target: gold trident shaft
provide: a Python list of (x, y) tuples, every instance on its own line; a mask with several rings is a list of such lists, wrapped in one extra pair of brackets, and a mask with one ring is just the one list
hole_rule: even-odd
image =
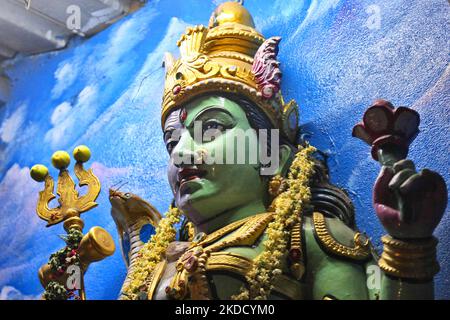
[[(60, 170), (58, 178), (56, 192), (59, 197), (58, 200), (59, 205), (54, 208), (50, 208), (49, 203), (57, 197), (54, 193), (54, 179), (48, 174), (48, 168), (43, 165), (38, 164), (32, 167), (30, 173), (31, 177), (36, 181), (41, 182), (45, 182), (44, 190), (39, 192), (39, 199), (36, 207), (36, 211), (39, 217), (47, 222), (47, 227), (57, 224), (64, 221), (64, 228), (68, 233), (71, 228), (75, 228), (82, 232), (84, 226), (84, 222), (80, 217), (81, 213), (88, 211), (98, 205), (95, 201), (100, 193), (101, 187), (99, 180), (94, 174), (92, 169), (86, 170), (83, 167), (83, 163), (88, 161), (91, 155), (88, 147), (82, 145), (75, 148), (73, 153), (76, 163), (74, 167), (74, 171), (79, 183), (79, 187), (87, 186), (88, 190), (83, 196), (79, 196), (76, 186), (67, 169), (70, 163), (70, 157), (68, 153), (64, 151), (57, 151), (52, 156), (52, 163), (54, 167)], [(78, 251), (79, 257), (83, 272), (85, 272), (90, 263), (101, 260), (108, 256), (112, 255), (115, 250), (114, 242), (110, 234), (105, 230), (99, 227), (92, 227), (88, 233), (84, 235), (79, 245)], [(41, 282), (44, 287), (53, 279), (49, 265), (47, 264), (40, 268), (39, 275)], [(80, 296), (82, 300), (85, 300), (84, 280), (83, 274), (81, 274), (81, 283)], [(61, 276), (58, 282), (63, 285), (68, 276)]]

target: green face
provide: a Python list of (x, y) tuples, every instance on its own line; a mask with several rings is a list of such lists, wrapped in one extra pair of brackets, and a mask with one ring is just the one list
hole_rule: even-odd
[(223, 219), (227, 221), (227, 216), (235, 210), (252, 203), (262, 203), (267, 195), (267, 179), (263, 179), (260, 175), (259, 155), (258, 148), (254, 149), (258, 140), (255, 132), (251, 127), (244, 110), (236, 103), (231, 100), (217, 96), (210, 96), (198, 99), (188, 104), (184, 109), (172, 112), (166, 121), (164, 131), (164, 138), (170, 157), (168, 176), (177, 206), (196, 224), (204, 223), (223, 214)]

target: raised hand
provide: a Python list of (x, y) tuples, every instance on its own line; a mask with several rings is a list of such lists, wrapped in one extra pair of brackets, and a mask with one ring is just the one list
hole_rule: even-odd
[(407, 155), (409, 146), (417, 134), (420, 121), (419, 114), (414, 110), (404, 107), (395, 108), (390, 102), (383, 100), (377, 100), (365, 113), (362, 121), (353, 128), (353, 135), (371, 146), (372, 157), (383, 165), (381, 172), (376, 181), (373, 192), (373, 204), (377, 215), (387, 232), (392, 236), (399, 239), (416, 239), (430, 237), (441, 219), (447, 204), (447, 188), (444, 180), (438, 173), (425, 169), (417, 173), (413, 162), (405, 159)]
[(413, 162), (409, 160), (402, 160), (395, 163), (393, 167), (384, 166), (381, 171), (379, 176), (376, 181), (373, 192), (373, 203), (375, 211), (382, 224), (388, 233), (395, 238), (404, 239), (414, 239), (430, 237), (443, 216), (447, 203), (447, 188), (444, 180), (438, 173), (425, 169), (417, 173)]

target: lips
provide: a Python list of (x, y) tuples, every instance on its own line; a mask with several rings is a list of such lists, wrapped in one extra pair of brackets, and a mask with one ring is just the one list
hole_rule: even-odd
[(201, 178), (205, 176), (207, 171), (199, 169), (195, 166), (188, 166), (190, 167), (185, 167), (181, 168), (178, 172), (177, 181), (180, 187), (183, 183), (184, 183), (192, 180)]

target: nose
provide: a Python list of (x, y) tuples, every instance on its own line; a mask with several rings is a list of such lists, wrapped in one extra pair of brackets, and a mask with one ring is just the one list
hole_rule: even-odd
[(199, 148), (196, 143), (190, 134), (189, 130), (184, 130), (181, 135), (179, 140), (172, 151), (171, 156), (173, 163), (176, 167), (179, 167), (188, 165), (192, 165), (196, 163), (197, 153), (194, 151)]
[(195, 164), (196, 154), (193, 152), (189, 150), (180, 150), (178, 153), (178, 155), (174, 156), (174, 165), (179, 168), (183, 166)]

